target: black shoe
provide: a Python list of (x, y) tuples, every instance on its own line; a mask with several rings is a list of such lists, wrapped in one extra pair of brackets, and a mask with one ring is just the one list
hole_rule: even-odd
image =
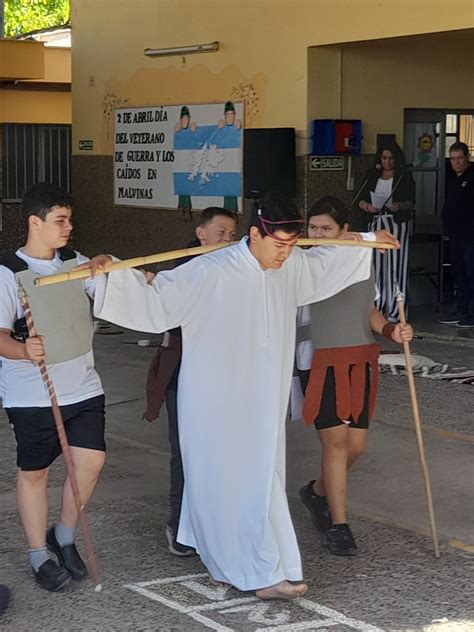
[(72, 544), (61, 547), (56, 539), (54, 526), (47, 531), (46, 543), (49, 550), (55, 553), (61, 566), (69, 572), (73, 580), (81, 580), (88, 577), (88, 571), (84, 562), (80, 556), (74, 543)]
[(332, 522), (330, 512), (325, 497), (322, 497), (315, 494), (313, 490), (313, 485), (315, 481), (311, 481), (299, 490), (299, 494), (304, 504), (310, 512), (311, 518), (314, 525), (319, 531), (324, 532), (332, 526)]
[(441, 324), (454, 325), (458, 325), (459, 321), (463, 319), (463, 315), (456, 311), (455, 311), (439, 319), (438, 322)]
[(36, 581), (43, 589), (54, 592), (61, 590), (65, 584), (67, 584), (71, 579), (71, 575), (66, 569), (59, 566), (53, 560), (49, 559), (39, 567), (38, 571), (33, 570)]
[(176, 534), (168, 524), (165, 531), (168, 544), (168, 550), (174, 555), (180, 557), (191, 557), (197, 555), (196, 550), (192, 547), (178, 543), (176, 539)]
[(11, 595), (10, 591), (8, 587), (4, 585), (0, 585), (0, 614), (5, 611), (8, 607), (10, 600)]
[(323, 533), (321, 540), (323, 547), (331, 554), (342, 556), (353, 556), (357, 554), (357, 548), (351, 530), (347, 524), (336, 524)]
[(460, 319), (456, 325), (459, 328), (474, 328), (474, 316), (466, 316), (461, 319), (461, 321)]

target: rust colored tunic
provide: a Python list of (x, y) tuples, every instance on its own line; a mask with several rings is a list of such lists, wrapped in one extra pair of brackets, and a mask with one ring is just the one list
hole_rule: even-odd
[(328, 367), (333, 367), (335, 379), (337, 416), (342, 420), (352, 419), (357, 422), (364, 407), (364, 397), (366, 390), (366, 365), (370, 366), (369, 419), (374, 415), (378, 384), (378, 365), (379, 347), (375, 342), (370, 326), (370, 315), (375, 299), (375, 288), (373, 275), (368, 280), (353, 285), (327, 300), (311, 305), (311, 338), (314, 351), (311, 366), (311, 372), (305, 395), (303, 410), (303, 417), (307, 425), (311, 425), (320, 412), (321, 402)]

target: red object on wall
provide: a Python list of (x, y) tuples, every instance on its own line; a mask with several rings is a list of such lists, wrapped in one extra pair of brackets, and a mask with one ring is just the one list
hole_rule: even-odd
[(337, 121), (335, 128), (335, 151), (343, 153), (345, 152), (352, 153), (353, 149), (354, 126), (352, 122), (347, 122)]

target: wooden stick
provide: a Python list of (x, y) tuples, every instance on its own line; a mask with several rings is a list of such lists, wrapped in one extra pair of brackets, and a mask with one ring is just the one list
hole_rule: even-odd
[[(189, 257), (208, 253), (234, 244), (239, 242), (237, 242), (182, 249), (158, 254), (133, 258), (113, 263), (104, 267), (103, 270), (97, 270), (95, 274), (102, 274), (114, 271), (168, 261), (185, 257)], [(355, 241), (335, 239), (315, 239), (301, 238), (295, 243), (299, 246), (323, 246), (321, 245), (374, 248), (389, 250), (394, 248), (393, 244), (367, 241)], [(35, 285), (40, 286), (44, 286), (79, 279), (85, 279), (90, 277), (90, 271), (85, 269), (35, 278)]]
[[(45, 361), (42, 360), (38, 362), (38, 366), (40, 373), (49, 395), (51, 403), (53, 415), (62, 451), (65, 461), (67, 474), (72, 490), (79, 521), (81, 525), (83, 534), (84, 544), (90, 577), (96, 592), (100, 592), (102, 589), (99, 578), (97, 560), (93, 549), (87, 517), (84, 506), (82, 503), (75, 473), (75, 470), (60, 408), (58, 404), (54, 385), (50, 377)], [(37, 336), (34, 322), (29, 304), (28, 297), (24, 288), (19, 284), (18, 291), (18, 295), (22, 304), (30, 338)]]
[[(419, 409), (417, 398), (415, 382), (412, 365), (410, 345), (409, 342), (403, 341), (403, 345), (412, 409), (418, 449), (423, 475), (424, 484), (427, 502), (429, 518), (435, 558), (439, 558), (440, 556), (431, 489), (428, 467), (426, 461)], [(406, 318), (404, 306), (404, 296), (398, 287), (397, 290), (396, 298), (398, 305), (401, 325), (406, 325)]]

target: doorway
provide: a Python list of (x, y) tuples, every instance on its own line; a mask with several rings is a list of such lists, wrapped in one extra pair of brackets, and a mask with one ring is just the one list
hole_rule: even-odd
[(474, 109), (459, 110), (413, 109), (404, 110), (404, 150), (407, 163), (416, 185), (416, 209), (410, 251), (410, 301), (411, 305), (438, 304), (452, 297), (453, 287), (449, 272), (450, 268), (447, 240), (443, 235), (443, 231), (441, 215), (444, 202), (446, 174), (449, 166), (449, 148), (454, 142), (461, 141), (468, 145), (471, 155), (474, 151)]

